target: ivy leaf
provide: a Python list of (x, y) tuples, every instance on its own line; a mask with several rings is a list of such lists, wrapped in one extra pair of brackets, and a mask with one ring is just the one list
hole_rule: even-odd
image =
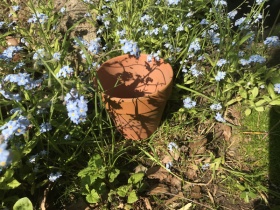
[(97, 154), (93, 156), (90, 160), (88, 164), (88, 166), (92, 167), (96, 169), (101, 168), (103, 165), (103, 161), (100, 155), (98, 154)]
[(20, 185), (22, 184), (15, 179), (11, 179), (13, 180), (8, 183), (7, 184), (7, 189), (13, 189), (19, 186)]
[(13, 210), (33, 210), (33, 206), (30, 200), (26, 197), (19, 199), (15, 204), (14, 203)]
[(117, 194), (121, 197), (125, 197), (127, 194), (129, 190), (132, 186), (130, 185), (122, 185), (124, 186), (120, 186), (117, 190)]
[(111, 182), (112, 183), (118, 175), (119, 175), (120, 171), (119, 169), (115, 169), (111, 170), (111, 171), (108, 176), (109, 176), (109, 182)]
[(98, 194), (95, 189), (92, 189), (90, 193), (90, 195), (89, 193), (86, 197), (87, 202), (92, 203), (97, 203), (100, 199), (100, 198)]
[(133, 191), (129, 192), (127, 202), (128, 203), (130, 204), (135, 202), (139, 199), (138, 198), (136, 194), (135, 190), (131, 190)]
[(144, 173), (142, 172), (138, 173), (132, 174), (130, 178), (128, 179), (128, 183), (131, 184), (135, 184), (141, 181), (142, 181), (143, 177), (144, 177)]

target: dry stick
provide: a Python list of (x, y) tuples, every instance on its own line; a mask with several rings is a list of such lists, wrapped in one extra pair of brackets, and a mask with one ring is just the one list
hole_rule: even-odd
[(183, 197), (179, 195), (177, 195), (170, 193), (164, 192), (163, 194), (169, 195), (183, 199), (194, 203), (198, 205), (200, 205), (209, 209), (213, 210), (215, 209), (209, 206), (198, 202), (194, 200)]
[(46, 200), (50, 185), (49, 183), (49, 185), (44, 191), (43, 200), (41, 201), (41, 205), (40, 206), (41, 210), (46, 210), (46, 206), (45, 203), (46, 205)]

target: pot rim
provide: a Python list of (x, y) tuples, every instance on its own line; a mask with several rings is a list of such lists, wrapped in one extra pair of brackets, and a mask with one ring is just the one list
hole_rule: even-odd
[[(129, 98), (125, 98), (113, 97), (108, 94), (106, 94), (104, 90), (102, 93), (102, 95), (107, 98), (106, 96), (108, 96), (109, 99), (112, 100), (118, 101), (121, 100), (124, 102), (133, 100), (138, 99), (143, 100), (147, 100), (151, 98), (156, 97), (158, 94), (158, 92), (163, 92), (167, 91), (168, 87), (169, 89), (171, 85), (172, 87), (173, 82), (173, 78), (174, 74), (172, 67), (168, 62), (165, 62), (161, 57), (159, 63), (163, 63), (168, 65), (170, 70), (171, 70), (171, 80), (164, 88), (159, 91), (157, 91), (151, 94), (148, 94), (144, 96)], [(103, 63), (102, 64), (98, 69), (97, 72), (107, 63), (113, 61), (117, 59), (124, 58), (132, 58), (139, 59), (134, 56), (128, 55), (129, 54), (125, 54), (111, 58)], [(144, 56), (146, 57), (149, 55), (147, 54), (140, 54), (140, 56)], [(156, 63), (155, 61), (154, 63)]]

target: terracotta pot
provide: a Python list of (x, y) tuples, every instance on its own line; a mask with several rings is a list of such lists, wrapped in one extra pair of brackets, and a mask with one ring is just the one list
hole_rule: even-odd
[(103, 63), (97, 72), (97, 76), (104, 91), (103, 98), (107, 110), (110, 114), (117, 128), (126, 139), (138, 140), (148, 138), (158, 127), (167, 101), (172, 91), (172, 85), (173, 71), (171, 66), (163, 61), (162, 59), (158, 62), (155, 61), (147, 62), (147, 55), (141, 54), (139, 58), (133, 57), (135, 56), (124, 55), (113, 58)]

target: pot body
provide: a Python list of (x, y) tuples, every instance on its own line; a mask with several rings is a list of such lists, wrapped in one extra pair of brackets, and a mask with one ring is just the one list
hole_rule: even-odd
[(167, 101), (172, 91), (172, 85), (173, 71), (171, 66), (162, 60), (147, 62), (147, 55), (141, 54), (139, 58), (134, 57), (127, 55), (118, 56), (107, 61), (101, 65), (97, 72), (98, 79), (104, 91), (103, 95), (103, 99), (107, 110), (110, 114), (117, 128), (126, 139), (138, 140), (148, 138), (158, 127)]

